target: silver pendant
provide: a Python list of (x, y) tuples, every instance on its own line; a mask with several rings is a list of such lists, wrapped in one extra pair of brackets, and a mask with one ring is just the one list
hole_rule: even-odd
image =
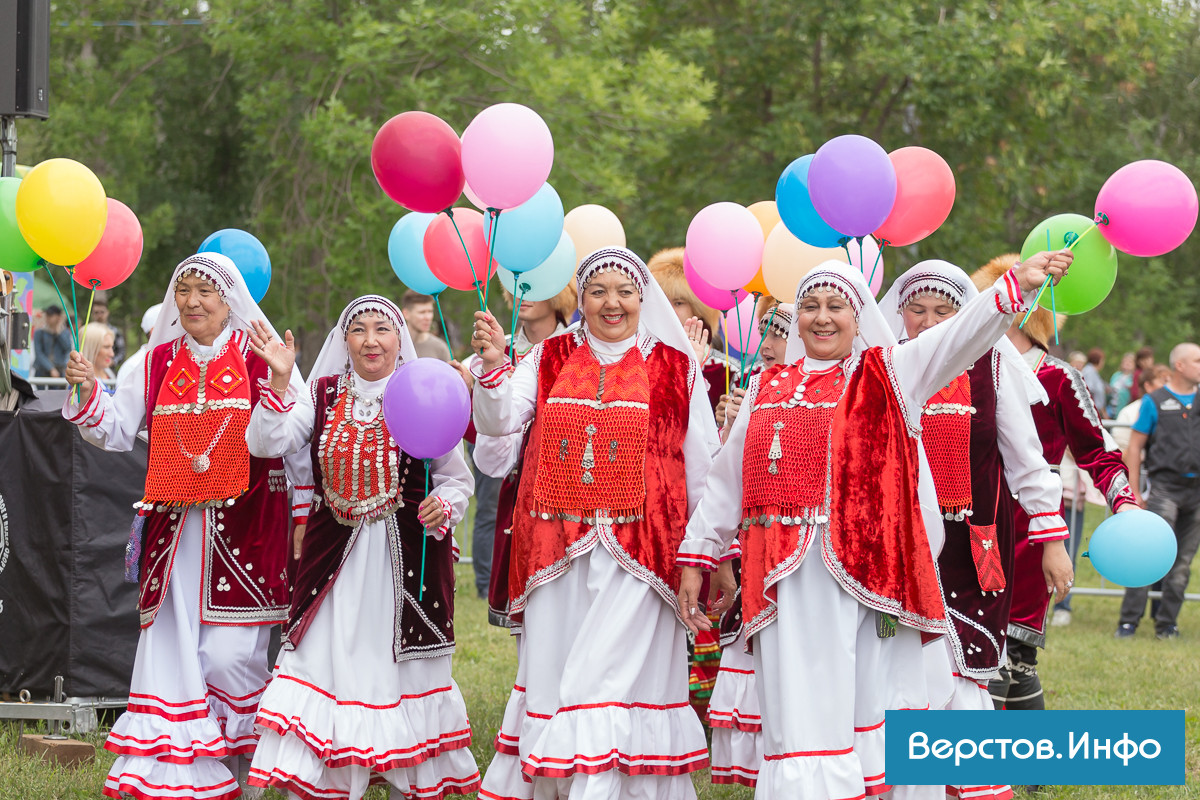
[(192, 457), (192, 468), (195, 473), (205, 473), (209, 468), (211, 463), (208, 455), (204, 454), (200, 454)]

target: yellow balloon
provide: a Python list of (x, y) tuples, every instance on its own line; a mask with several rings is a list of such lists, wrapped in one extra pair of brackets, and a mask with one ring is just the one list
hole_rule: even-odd
[[(780, 223), (781, 219), (777, 209), (775, 201), (767, 200), (751, 204), (748, 208), (758, 221), (763, 232), (764, 242), (776, 225)], [(744, 290), (753, 294), (769, 294), (763, 276), (761, 267), (753, 279), (744, 286)]]
[(31, 248), (43, 259), (53, 264), (73, 266), (84, 260), (97, 246), (104, 232), (107, 219), (107, 204), (104, 188), (93, 172), (81, 163), (69, 159), (57, 158), (45, 161), (33, 167), (21, 182), (15, 200), (15, 214), (20, 232)]
[(801, 280), (812, 268), (826, 261), (835, 260), (850, 264), (844, 248), (818, 248), (801, 241), (790, 232), (781, 222), (769, 234), (764, 246), (762, 274), (769, 293), (782, 302), (792, 303)]
[(576, 245), (577, 266), (585, 257), (604, 247), (626, 247), (626, 236), (620, 220), (613, 212), (602, 206), (594, 204), (585, 204), (573, 209), (565, 215), (563, 226), (564, 230)]

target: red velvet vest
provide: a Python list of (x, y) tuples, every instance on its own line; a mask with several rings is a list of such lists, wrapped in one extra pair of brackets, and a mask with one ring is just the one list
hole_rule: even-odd
[[(601, 538), (623, 568), (653, 586), (667, 603), (674, 605), (680, 574), (674, 560), (687, 523), (686, 473), (682, 449), (690, 414), (690, 381), (695, 379), (687, 355), (654, 341), (648, 355), (642, 350), (649, 387), (649, 410), (643, 469), (645, 503), (640, 513), (615, 519), (592, 511), (580, 516), (541, 514), (534, 512), (547, 403), (554, 392), (556, 380), (576, 349), (584, 345), (581, 333), (545, 339), (540, 356), (536, 410), (525, 449), (514, 513), (509, 580), (511, 619), (520, 622), (530, 591), (566, 572), (572, 559), (588, 551)], [(609, 440), (593, 440), (593, 459), (602, 464), (609, 458)], [(572, 456), (578, 456), (575, 442), (567, 443)], [(553, 459), (545, 468), (555, 470), (559, 463)], [(619, 490), (614, 496), (625, 498), (631, 493)], [(570, 471), (578, 473), (578, 463)]]
[[(141, 512), (146, 515), (142, 536), (139, 606), (142, 627), (150, 626), (165, 597), (179, 536), (186, 515), (203, 514), (205, 536), (203, 545), (200, 618), (203, 623), (218, 625), (246, 625), (273, 624), (284, 620), (288, 606), (287, 563), (290, 546), (287, 483), (282, 458), (262, 459), (249, 456), (249, 489), (239, 497), (209, 507), (157, 505)], [(176, 432), (170, 424), (157, 425), (153, 413), (164, 378), (185, 340), (181, 338), (158, 347), (150, 354), (146, 379), (146, 425), (152, 448), (176, 448)], [(249, 382), (251, 407), (259, 401), (259, 379), (269, 378), (269, 367), (249, 350), (246, 335), (235, 331), (230, 347), (240, 347), (247, 374), (239, 377)], [(236, 429), (232, 423), (222, 436), (245, 447), (245, 424)], [(214, 461), (210, 469), (220, 470), (223, 464)]]
[[(901, 623), (932, 634), (946, 632), (945, 608), (917, 496), (918, 474), (917, 440), (909, 428), (889, 374), (891, 353), (881, 348), (867, 349), (853, 369), (832, 416), (828, 439), (827, 522), (806, 523), (807, 509), (799, 509), (802, 519), (793, 518), (790, 509), (780, 508), (778, 514), (744, 520), (742, 527), (742, 598), (748, 639), (775, 619), (776, 583), (798, 567), (814, 530), (821, 534), (821, 554), (834, 577), (848, 593), (865, 606), (896, 616)], [(823, 410), (794, 405), (786, 412), (797, 417), (796, 423), (779, 429), (784, 453), (798, 445), (787, 440), (805, 428), (799, 416)], [(760, 375), (759, 393), (784, 366)], [(745, 464), (744, 469), (767, 469), (767, 464)]]
[[(395, 447), (397, 468), (404, 472), (399, 488), (400, 506), (382, 520), (392, 556), (394, 631), (392, 646), (394, 661), (436, 657), (454, 652), (453, 610), (454, 606), (453, 541), (449, 534), (440, 541), (426, 536), (416, 512), (425, 495), (426, 478), (423, 463)], [(318, 454), (319, 439), (344, 390), (339, 387), (340, 375), (320, 378), (314, 386), (315, 423), (310, 449), (316, 486), (296, 574), (295, 589), (284, 630), (285, 647), (292, 650), (299, 644), (336, 579), (341, 566), (363, 528), (340, 523), (326, 500), (326, 481)], [(422, 546), (425, 550), (424, 593), (420, 592)], [(373, 598), (385, 602), (389, 598)]]

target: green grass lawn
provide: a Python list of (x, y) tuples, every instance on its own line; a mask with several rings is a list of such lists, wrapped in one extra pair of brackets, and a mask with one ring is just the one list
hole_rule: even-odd
[[(1184, 638), (1167, 642), (1154, 640), (1152, 625), (1144, 625), (1134, 640), (1113, 639), (1119, 602), (1118, 598), (1077, 596), (1073, 601), (1075, 615), (1069, 627), (1051, 629), (1048, 649), (1041, 654), (1041, 671), (1049, 709), (1185, 709), (1187, 713), (1187, 785), (1183, 787), (1048, 787), (1037, 797), (1068, 800), (1091, 798), (1200, 798), (1200, 603), (1186, 603), (1179, 622)], [(470, 565), (460, 565), (457, 570), (460, 590), (456, 607), (458, 647), (454, 660), (454, 674), (466, 698), (475, 734), (471, 749), (483, 770), (491, 759), (491, 747), (515, 673), (515, 645), (507, 632), (486, 624), (486, 602), (476, 598)], [(103, 733), (87, 736), (99, 748), (95, 764), (77, 769), (54, 768), (20, 755), (15, 724), (0, 724), (0, 800), (96, 798), (113, 757), (101, 749)], [(713, 787), (706, 772), (694, 775), (700, 798), (751, 798), (752, 792), (741, 787)], [(1077, 586), (1101, 586), (1100, 579), (1085, 558), (1079, 560)], [(469, 553), (469, 528), (464, 524), (460, 542)], [(375, 788), (366, 796), (372, 800), (386, 800), (384, 791)], [(1200, 592), (1200, 578), (1193, 574), (1191, 592)], [(1098, 512), (1088, 516), (1089, 527), (1102, 518)]]

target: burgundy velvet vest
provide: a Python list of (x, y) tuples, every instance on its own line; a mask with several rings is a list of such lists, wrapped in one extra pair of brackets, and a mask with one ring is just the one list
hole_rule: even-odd
[[(316, 485), (296, 574), (292, 601), (284, 631), (285, 647), (292, 649), (299, 645), (337, 577), (345, 558), (366, 526), (382, 527), (389, 540), (394, 593), (392, 600), (394, 626), (393, 657), (396, 661), (436, 657), (454, 652), (453, 610), (454, 606), (453, 542), (450, 534), (440, 541), (428, 536), (417, 518), (417, 509), (426, 495), (426, 470), (421, 460), (399, 451), (398, 468), (407, 471), (400, 494), (404, 504), (380, 521), (352, 527), (338, 521), (325, 501), (324, 479), (317, 453), (317, 443), (327, 420), (339, 398), (339, 376), (319, 378), (314, 388), (315, 417), (313, 438), (310, 449)], [(420, 581), (423, 545), (425, 549), (424, 593)], [(374, 598), (386, 604), (389, 598)]]

